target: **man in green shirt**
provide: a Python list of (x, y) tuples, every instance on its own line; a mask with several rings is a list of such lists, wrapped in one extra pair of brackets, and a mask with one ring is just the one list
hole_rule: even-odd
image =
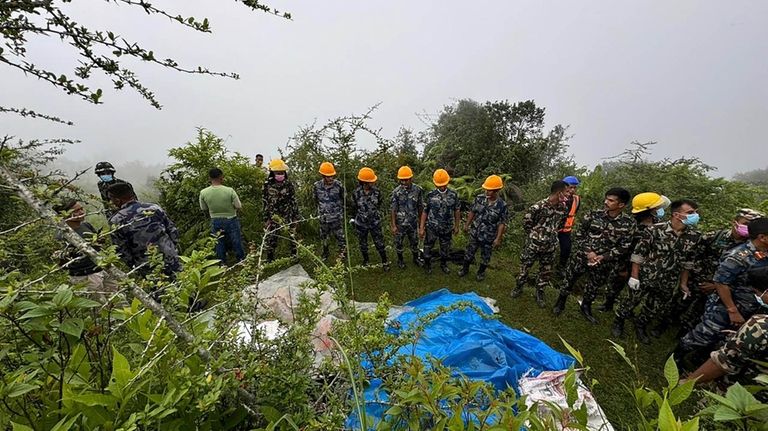
[(223, 185), (223, 171), (218, 168), (214, 168), (209, 171), (209, 177), (211, 185), (200, 192), (199, 201), (201, 210), (208, 211), (211, 219), (211, 233), (218, 236), (218, 241), (216, 247), (217, 258), (223, 263), (226, 259), (227, 250), (233, 251), (238, 262), (245, 258), (241, 235), (241, 227), (236, 213), (242, 206), (237, 193), (231, 188)]

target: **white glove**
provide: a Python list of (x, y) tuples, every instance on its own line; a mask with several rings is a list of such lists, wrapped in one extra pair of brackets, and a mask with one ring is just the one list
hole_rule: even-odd
[(639, 290), (640, 286), (640, 282), (638, 279), (630, 277), (628, 281), (628, 285), (630, 289), (635, 291)]
[(353, 218), (352, 217), (349, 221), (350, 224), (355, 224), (355, 219)]

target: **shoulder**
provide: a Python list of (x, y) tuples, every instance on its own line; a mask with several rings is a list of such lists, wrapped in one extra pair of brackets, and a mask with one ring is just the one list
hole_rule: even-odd
[(435, 196), (439, 193), (437, 189), (433, 189), (435, 190), (432, 190), (427, 193), (427, 197), (430, 198)]

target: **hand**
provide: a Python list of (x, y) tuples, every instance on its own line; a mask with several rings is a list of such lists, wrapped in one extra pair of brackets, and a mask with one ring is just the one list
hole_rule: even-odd
[(592, 252), (594, 251), (588, 251), (587, 254), (588, 263), (593, 264), (594, 264), (597, 257), (596, 253)]
[(419, 238), (424, 239), (425, 235), (425, 229), (424, 227), (420, 227), (418, 232)]
[(396, 235), (398, 232), (398, 227), (395, 225), (391, 225), (391, 230), (393, 235)]
[(627, 284), (630, 289), (634, 291), (638, 291), (640, 287), (640, 282), (637, 278), (630, 277)]
[(499, 247), (501, 243), (501, 239), (499, 238), (498, 238), (494, 240), (493, 245), (494, 248), (498, 248)]
[(745, 321), (744, 317), (741, 314), (738, 310), (734, 308), (733, 311), (728, 310), (729, 316), (729, 318), (732, 325), (738, 327), (742, 325)]
[(687, 285), (688, 284), (681, 284), (680, 286), (681, 290), (683, 293), (683, 300), (687, 299), (690, 295), (690, 290)]
[(457, 223), (453, 228), (453, 235), (458, 235), (458, 234), (460, 230), (460, 227)]
[(715, 285), (714, 283), (708, 282), (701, 282), (699, 286), (699, 290), (704, 293), (706, 294), (710, 294), (714, 292), (716, 290)]
[(604, 259), (605, 257), (603, 255), (599, 255), (595, 257), (594, 264), (597, 265), (601, 263)]

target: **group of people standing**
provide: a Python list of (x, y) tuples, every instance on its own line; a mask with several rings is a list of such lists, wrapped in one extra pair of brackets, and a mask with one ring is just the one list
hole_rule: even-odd
[[(511, 296), (517, 299), (528, 285), (532, 268), (538, 263), (534, 297), (539, 307), (546, 307), (545, 289), (552, 284), (553, 267), (559, 249), (561, 270), (557, 279), (558, 295), (552, 311), (559, 316), (580, 279), (585, 278), (579, 310), (587, 322), (598, 323), (591, 306), (602, 291), (606, 297), (599, 310), (607, 313), (616, 307), (612, 329), (613, 336), (622, 337), (626, 320), (633, 320), (637, 340), (650, 344), (650, 336), (659, 336), (677, 316), (682, 329), (676, 353), (695, 362), (723, 343), (727, 333), (747, 322), (746, 345), (768, 355), (768, 324), (764, 315), (768, 293), (768, 219), (757, 210), (739, 209), (730, 227), (704, 234), (696, 228), (699, 218), (697, 203), (687, 199), (672, 201), (657, 192), (645, 192), (633, 196), (624, 188), (612, 188), (604, 193), (603, 208), (590, 211), (575, 223), (580, 204), (577, 177), (569, 176), (552, 183), (548, 195), (528, 208), (522, 219), (526, 238), (520, 258), (520, 270)], [(388, 200), (387, 218), (381, 210), (387, 200), (376, 185), (378, 178), (373, 169), (364, 166), (357, 174), (358, 183), (351, 195), (351, 224), (357, 234), (363, 265), (369, 265), (369, 237), (386, 272), (390, 269), (382, 228), (387, 219), (393, 236), (398, 268), (405, 268), (404, 247), (407, 240), (413, 263), (431, 274), (433, 259), (439, 257), (439, 270), (448, 275), (452, 238), (460, 231), (462, 218), (460, 198), (449, 186), (451, 179), (446, 169), (437, 169), (432, 175), (435, 188), (428, 193), (413, 181), (414, 172), (405, 165), (397, 171), (398, 184)], [(181, 269), (177, 249), (179, 232), (159, 205), (139, 202), (130, 184), (114, 177), (114, 166), (103, 161), (95, 167), (107, 217), (112, 228), (112, 240), (125, 263), (140, 274), (147, 274), (147, 249), (154, 246), (163, 256), (163, 272), (170, 277)], [(498, 195), (504, 186), (501, 176), (491, 175), (483, 183), (484, 192), (474, 198), (463, 226), (469, 237), (458, 276), (466, 276), (478, 250), (481, 256), (475, 279), (483, 281), (494, 249), (502, 243), (510, 215), (506, 202)], [(296, 229), (301, 219), (294, 185), (283, 160), (271, 160), (263, 187), (264, 253), (268, 261), (274, 260), (279, 238), (287, 236), (291, 256), (297, 256)], [(210, 186), (200, 191), (199, 207), (211, 217), (211, 233), (218, 236), (216, 254), (223, 262), (229, 250), (239, 262), (245, 256), (238, 213), (242, 206), (236, 191), (223, 184), (224, 173), (216, 167), (209, 171)], [(320, 179), (311, 186), (320, 226), (323, 259), (329, 259), (331, 238), (337, 243), (339, 258), (346, 259), (346, 192), (332, 163), (325, 161), (317, 168)], [(67, 223), (83, 236), (93, 229), (83, 222), (82, 206), (70, 201), (57, 209), (68, 214)], [(744, 349), (744, 339), (710, 359), (730, 371), (725, 360), (739, 356), (732, 349)], [(69, 265), (71, 275), (81, 277), (101, 271), (93, 262), (83, 265)], [(432, 256), (437, 242), (439, 256)]]

